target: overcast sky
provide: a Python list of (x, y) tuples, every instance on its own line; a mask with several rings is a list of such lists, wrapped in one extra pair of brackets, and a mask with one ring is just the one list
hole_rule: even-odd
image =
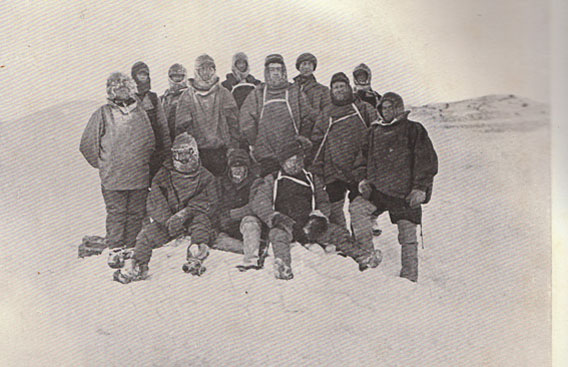
[(241, 50), (249, 55), (252, 73), (263, 80), (263, 58), (270, 53), (281, 53), (286, 60), (290, 78), (296, 75), (295, 60), (300, 53), (312, 52), (319, 61), (315, 76), (327, 86), (333, 72), (342, 71), (352, 77), (352, 68), (360, 62), (368, 63), (373, 72), (373, 87), (380, 92), (398, 91), (410, 105), (451, 101), (495, 93), (512, 93), (548, 102), (549, 54), (548, 27), (548, 2), (533, 0), (432, 0), (318, 1), (314, 0), (292, 1), (129, 1), (107, 6), (101, 1), (73, 1), (37, 1), (0, 2), (0, 83), (2, 94), (0, 101), (0, 121), (6, 121), (58, 103), (84, 99), (104, 102), (106, 77), (114, 70), (129, 72), (133, 63), (141, 59), (150, 66), (153, 89), (161, 94), (167, 86), (167, 68), (176, 61), (184, 64), (192, 77), (195, 57), (206, 52), (215, 59), (221, 80), (230, 69), (231, 55)]

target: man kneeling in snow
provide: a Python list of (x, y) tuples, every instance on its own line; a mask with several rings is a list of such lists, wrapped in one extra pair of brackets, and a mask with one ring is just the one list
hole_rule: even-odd
[(392, 92), (384, 95), (378, 107), (381, 121), (372, 124), (369, 139), (369, 151), (367, 163), (367, 177), (358, 184), (362, 196), (352, 202), (351, 219), (354, 232), (357, 238), (372, 240), (372, 224), (369, 216), (375, 211), (379, 214), (388, 211), (392, 223), (398, 226), (398, 240), (401, 246), (401, 269), (400, 276), (414, 282), (418, 280), (417, 234), (416, 236), (417, 225), (421, 223), (422, 214), (421, 205), (427, 203), (431, 196), (434, 177), (438, 170), (438, 157), (423, 125), (408, 119), (409, 112), (405, 111), (402, 97)]
[(217, 249), (239, 253), (244, 253), (243, 263), (236, 267), (241, 271), (253, 269), (257, 270), (262, 268), (264, 259), (260, 257), (261, 237), (261, 232), (267, 232), (267, 228), (253, 213), (249, 200), (252, 189), (262, 181), (251, 169), (251, 161), (247, 152), (241, 149), (235, 149), (228, 152), (228, 168), (227, 173), (219, 178), (219, 212), (220, 232), (213, 247)]
[(133, 251), (124, 262), (123, 268), (118, 270), (114, 273), (114, 280), (125, 284), (135, 280), (140, 280), (147, 277), (148, 267), (153, 248), (163, 245), (172, 240), (178, 238), (186, 239), (189, 234), (192, 239), (187, 250), (187, 263), (183, 265), (183, 270), (194, 275), (201, 275), (206, 269), (201, 265), (209, 253), (209, 246), (214, 238), (211, 221), (216, 212), (216, 206), (218, 201), (216, 184), (213, 176), (208, 170), (201, 166), (197, 145), (194, 138), (185, 132), (176, 137), (172, 149), (172, 160), (165, 162), (154, 178), (147, 203), (147, 211), (148, 217), (136, 240), (136, 245)]
[(353, 258), (360, 266), (360, 270), (377, 267), (381, 260), (380, 252), (370, 251), (359, 247), (351, 238), (347, 230), (328, 221), (330, 210), (330, 204), (327, 194), (323, 189), (322, 182), (304, 169), (304, 150), (300, 141), (296, 139), (284, 145), (278, 153), (277, 157), (281, 167), (279, 171), (266, 176), (254, 194), (251, 204), (253, 212), (265, 223), (270, 227), (269, 240), (272, 245), (275, 257), (274, 264), (275, 278), (287, 280), (292, 279), (290, 243), (296, 241), (303, 245), (310, 243), (317, 243), (327, 248), (331, 244), (341, 253)]

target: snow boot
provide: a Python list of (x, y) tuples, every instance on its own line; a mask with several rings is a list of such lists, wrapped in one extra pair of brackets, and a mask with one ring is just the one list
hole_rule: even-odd
[(375, 268), (379, 266), (382, 261), (382, 253), (381, 251), (377, 249), (378, 250), (373, 250), (370, 254), (359, 261), (359, 271), (364, 271), (370, 268)]
[(209, 247), (205, 244), (193, 244), (187, 248), (187, 262), (182, 266), (182, 270), (187, 273), (191, 274), (195, 276), (200, 276), (206, 271), (206, 267), (203, 265), (203, 261), (208, 257), (209, 253)]
[(206, 267), (203, 264), (201, 260), (194, 258), (189, 258), (186, 263), (182, 265), (182, 270), (186, 273), (196, 276), (200, 276), (206, 271)]
[(417, 244), (405, 244), (401, 246), (401, 261), (402, 267), (400, 273), (400, 277), (405, 278), (413, 282), (417, 282), (418, 276), (418, 258), (417, 254), (418, 250), (417, 248)]
[(122, 284), (127, 284), (134, 281), (143, 280), (148, 278), (148, 264), (138, 264), (134, 258), (130, 258), (125, 260), (123, 268), (115, 271), (113, 275), (113, 280), (118, 282)]
[(104, 250), (107, 246), (105, 238), (98, 236), (84, 236), (81, 243), (78, 248), (78, 257), (81, 258), (94, 255), (100, 255)]
[(282, 259), (278, 258), (277, 257), (274, 261), (274, 274), (276, 279), (286, 280), (290, 280), (294, 277), (290, 266), (286, 265)]
[(110, 268), (117, 269), (123, 268), (125, 264), (125, 260), (130, 259), (134, 250), (130, 248), (129, 249), (125, 248), (114, 248), (109, 250), (108, 258), (107, 259), (107, 263)]

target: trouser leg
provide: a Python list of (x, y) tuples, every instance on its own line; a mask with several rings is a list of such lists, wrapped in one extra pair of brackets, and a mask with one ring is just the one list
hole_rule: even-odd
[(279, 228), (272, 228), (269, 233), (269, 240), (272, 245), (275, 259), (280, 259), (283, 263), (289, 267), (291, 266), (291, 260), (290, 245), (293, 239), (292, 235), (286, 231)]
[(336, 224), (341, 227), (346, 227), (346, 221), (344, 211), (344, 206), (345, 200), (340, 200), (342, 201), (333, 202), (331, 203), (330, 222)]
[(411, 222), (407, 220), (399, 220), (397, 223), (399, 233), (398, 236), (398, 240), (401, 246), (401, 269), (400, 276), (408, 279), (414, 282), (416, 282), (418, 278), (418, 244), (416, 232), (417, 230), (417, 224)]
[(208, 245), (213, 242), (211, 237), (212, 232), (211, 223), (209, 218), (206, 214), (199, 213), (194, 216), (191, 222), (188, 226), (188, 232), (191, 237), (191, 242), (194, 244), (204, 244)]
[(253, 216), (246, 216), (241, 220), (240, 229), (241, 233), (243, 237), (243, 242), (244, 256), (243, 261), (244, 265), (257, 265), (259, 258), (259, 253), (261, 234), (261, 223), (259, 219)]
[(125, 229), (127, 217), (127, 204), (128, 200), (127, 195), (127, 191), (109, 190), (102, 188), (102, 192), (106, 210), (106, 239), (108, 247), (111, 249), (125, 246)]
[(140, 264), (148, 264), (151, 258), (153, 249), (167, 243), (170, 239), (169, 235), (166, 229), (162, 227), (156, 222), (146, 222), (143, 226), (137, 237), (132, 257)]
[(236, 239), (232, 237), (226, 233), (220, 232), (217, 236), (213, 245), (212, 244), (212, 248), (220, 250), (239, 254), (243, 254), (243, 241)]
[(362, 197), (359, 196), (350, 203), (349, 208), (351, 219), (351, 224), (354, 236), (360, 246), (368, 251), (374, 250), (373, 243), (371, 214), (377, 209), (373, 204)]
[(139, 190), (132, 190), (128, 191), (128, 196), (127, 213), (125, 229), (125, 247), (130, 248), (135, 246), (137, 236), (141, 229), (146, 210), (146, 200), (148, 192), (146, 188)]
[(330, 223), (327, 230), (322, 239), (323, 244), (330, 244), (335, 246), (337, 250), (347, 256), (352, 258), (359, 263), (363, 259), (370, 255), (370, 251), (366, 248), (359, 246), (353, 239), (346, 228), (337, 225), (333, 223)]

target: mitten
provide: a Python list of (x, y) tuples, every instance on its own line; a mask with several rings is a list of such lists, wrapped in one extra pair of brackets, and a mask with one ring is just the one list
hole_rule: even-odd
[(409, 205), (412, 209), (416, 209), (420, 207), (420, 206), (426, 199), (426, 194), (424, 191), (417, 189), (413, 189), (410, 194), (406, 197), (406, 201), (410, 204)]

